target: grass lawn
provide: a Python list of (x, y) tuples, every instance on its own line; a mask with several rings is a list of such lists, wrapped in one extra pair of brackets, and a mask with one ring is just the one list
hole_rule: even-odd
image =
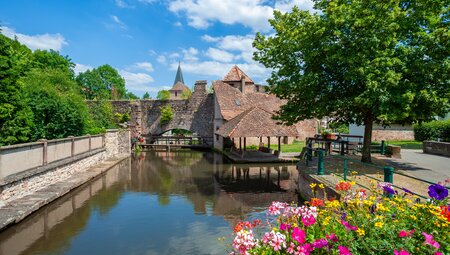
[(305, 146), (305, 142), (304, 141), (300, 141), (296, 140), (291, 144), (281, 144), (281, 151), (284, 152), (301, 152), (303, 147)]
[[(394, 145), (399, 146), (403, 149), (422, 149), (422, 143), (421, 141), (407, 140), (404, 140), (400, 141), (386, 141), (387, 145)], [(378, 145), (381, 143), (377, 142), (373, 142), (372, 144), (376, 144)]]

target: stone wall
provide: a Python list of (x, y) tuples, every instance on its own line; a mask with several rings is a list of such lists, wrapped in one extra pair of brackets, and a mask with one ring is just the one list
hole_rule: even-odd
[(441, 155), (445, 156), (450, 157), (450, 143), (448, 142), (442, 142), (428, 141), (424, 141), (423, 144), (423, 151), (424, 153)]
[[(141, 134), (144, 136), (159, 135), (166, 131), (174, 129), (185, 129), (193, 132), (200, 136), (211, 138), (213, 137), (214, 100), (212, 94), (208, 94), (206, 90), (206, 81), (197, 81), (192, 95), (189, 100), (168, 100), (164, 101), (158, 100), (145, 100), (123, 101), (111, 101), (115, 112), (122, 113), (127, 113), (131, 116), (130, 125), (132, 132)], [(162, 125), (160, 121), (161, 115), (160, 108), (166, 105), (170, 105), (174, 113), (173, 119), (169, 123)]]
[(0, 208), (7, 203), (14, 200), (35, 192), (52, 184), (66, 179), (74, 175), (82, 173), (86, 171), (91, 167), (106, 160), (108, 160), (131, 153), (130, 135), (130, 131), (126, 130), (108, 130), (105, 135), (105, 139), (104, 148), (78, 155), (72, 158), (63, 160), (56, 165), (49, 165), (45, 168), (34, 168), (19, 173), (15, 176), (8, 176), (0, 185)]
[(408, 130), (373, 130), (372, 135), (372, 140), (375, 141), (383, 141), (381, 140), (389, 141), (410, 140), (414, 140), (414, 131)]

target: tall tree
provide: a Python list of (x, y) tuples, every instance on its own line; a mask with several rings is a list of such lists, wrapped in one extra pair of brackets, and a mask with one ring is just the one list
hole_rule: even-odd
[(290, 125), (304, 119), (332, 116), (338, 121), (365, 125), (365, 131), (362, 161), (371, 162), (370, 148), (373, 122), (377, 122), (386, 125), (393, 123), (408, 123), (431, 120), (433, 116), (445, 114), (449, 109), (450, 87), (450, 65), (449, 2), (445, 0), (420, 0), (412, 1), (390, 0), (385, 1), (373, 0), (315, 0), (315, 8), (320, 11), (314, 14), (294, 8), (292, 12), (283, 14), (275, 10), (274, 17), (270, 22), (275, 31), (275, 35), (267, 36), (258, 33), (254, 42), (255, 52), (255, 59), (273, 70), (269, 83), (274, 94), (288, 101), (278, 112), (277, 118)]
[(31, 51), (26, 46), (22, 45), (16, 40), (12, 40), (1, 34), (0, 35), (0, 146), (5, 145), (28, 141), (31, 135), (31, 130), (33, 126), (33, 115), (31, 110), (28, 105), (28, 101), (24, 90), (24, 86), (19, 80), (29, 68)]
[(150, 99), (150, 95), (147, 91), (143, 96), (143, 99)]
[(81, 86), (81, 90), (86, 97), (86, 99), (93, 100), (100, 100), (121, 99), (125, 98), (126, 94), (125, 81), (115, 69), (109, 65), (103, 65), (96, 68), (92, 69), (78, 75), (76, 79), (77, 83)]
[(51, 50), (47, 51), (43, 50), (35, 50), (32, 55), (32, 67), (37, 68), (43, 70), (53, 69), (57, 69), (63, 72), (68, 73), (71, 78), (75, 77), (73, 69), (75, 65), (69, 57), (60, 55), (57, 51)]

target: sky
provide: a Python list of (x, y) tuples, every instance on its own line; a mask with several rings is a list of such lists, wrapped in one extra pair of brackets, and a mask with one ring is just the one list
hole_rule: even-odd
[(127, 89), (140, 97), (147, 91), (153, 98), (160, 89), (169, 89), (173, 84), (178, 63), (181, 63), (185, 84), (192, 88), (196, 80), (207, 80), (209, 84), (214, 80), (222, 79), (233, 66), (237, 65), (257, 83), (266, 84), (265, 80), (270, 76), (270, 71), (252, 59), (253, 53), (252, 42), (257, 31), (269, 35), (273, 32), (267, 20), (273, 17), (273, 10), (288, 11), (295, 5), (304, 10), (313, 10), (313, 2), (309, 0), (146, 0), (0, 0), (0, 24), (3, 34), (12, 38), (17, 35), (18, 40), (32, 49), (57, 50), (63, 55), (67, 55), (76, 64), (75, 73), (82, 72), (107, 63), (116, 68), (125, 80)]

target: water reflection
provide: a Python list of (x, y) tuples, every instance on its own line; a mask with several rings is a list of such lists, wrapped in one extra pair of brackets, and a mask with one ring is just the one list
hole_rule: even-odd
[(231, 225), (250, 216), (257, 214), (273, 200), (279, 200), (289, 202), (296, 201), (297, 173), (293, 165), (280, 164), (260, 165), (245, 164), (234, 165), (224, 161), (221, 155), (207, 152), (178, 151), (176, 152), (148, 152), (119, 164), (102, 176), (67, 195), (36, 213), (21, 223), (8, 229), (0, 234), (0, 254), (14, 255), (19, 254), (226, 254), (225, 248), (219, 245), (217, 238), (229, 235)]

